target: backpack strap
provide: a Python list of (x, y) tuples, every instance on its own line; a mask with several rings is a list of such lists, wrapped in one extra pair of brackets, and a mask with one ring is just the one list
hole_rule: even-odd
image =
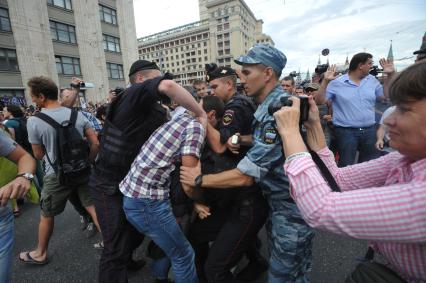
[(69, 122), (72, 127), (75, 127), (78, 113), (78, 110), (74, 108), (72, 108), (71, 111), (70, 122)]
[[(61, 125), (52, 118), (46, 114), (41, 112), (38, 113), (33, 116), (36, 117), (44, 121), (54, 128), (56, 132), (59, 128), (63, 127)], [(58, 174), (56, 166), (55, 167), (49, 156), (47, 150), (44, 144), (42, 144), (43, 149), (47, 158), (48, 162), (53, 169), (56, 175), (57, 174)]]
[(33, 116), (36, 117), (44, 121), (54, 128), (56, 130), (62, 127), (61, 125), (52, 118), (46, 114), (41, 112), (38, 113)]

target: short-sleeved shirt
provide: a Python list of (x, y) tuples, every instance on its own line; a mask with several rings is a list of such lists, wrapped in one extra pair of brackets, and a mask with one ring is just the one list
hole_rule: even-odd
[(15, 150), (17, 145), (16, 143), (4, 130), (0, 129), (0, 157), (7, 156)]
[[(136, 83), (127, 88), (124, 93), (119, 95), (118, 100), (113, 102), (109, 108), (103, 134), (108, 131), (109, 123), (113, 125), (123, 133), (123, 140), (130, 140), (134, 141), (134, 147), (128, 150), (136, 154), (141, 147), (148, 139), (152, 133), (167, 121), (167, 110), (158, 103), (162, 95), (159, 91), (158, 88), (161, 81), (170, 77), (160, 76), (155, 78), (147, 80), (142, 83)], [(123, 179), (130, 168), (131, 163), (134, 159), (134, 156), (128, 163), (119, 165), (110, 164), (110, 162), (102, 159), (98, 160), (95, 167), (95, 171), (97, 178), (107, 183), (117, 185)], [(108, 148), (103, 147), (107, 138), (105, 135), (100, 141), (99, 156), (103, 156), (105, 150), (108, 155)]]
[(348, 127), (367, 127), (375, 124), (375, 103), (378, 98), (383, 96), (383, 88), (379, 81), (374, 76), (369, 75), (362, 79), (359, 85), (350, 80), (350, 79), (347, 73), (330, 82), (327, 88), (326, 93), (327, 99), (332, 100), (333, 112), (333, 123), (335, 126)]
[(169, 199), (170, 183), (170, 174), (175, 168), (175, 163), (183, 156), (191, 155), (200, 158), (201, 150), (205, 136), (205, 130), (200, 123), (189, 114), (185, 113), (176, 117), (157, 129), (142, 147), (131, 168), (127, 175), (120, 184), (119, 189), (125, 196), (135, 198), (147, 198), (157, 200)]
[(19, 121), (16, 119), (11, 119), (7, 120), (4, 124), (8, 129), (13, 128), (15, 131), (15, 133), (18, 128), (19, 130), (20, 125)]
[(130, 136), (136, 135), (137, 138), (141, 138), (140, 135), (145, 136), (146, 132), (148, 134), (145, 140), (152, 134), (152, 132), (166, 121), (166, 110), (157, 102), (161, 99), (161, 94), (158, 89), (159, 84), (163, 80), (168, 78), (164, 76), (160, 76), (143, 82), (131, 85), (125, 92), (124, 97), (118, 102), (113, 114), (111, 122), (118, 128)]
[[(27, 125), (29, 142), (32, 144), (45, 146), (45, 154), (43, 158), (45, 165), (45, 174), (47, 175), (56, 173), (48, 161), (47, 155), (54, 166), (57, 159), (57, 154), (58, 150), (57, 145), (57, 134), (54, 128), (46, 122), (37, 117), (33, 116), (28, 119)], [(58, 107), (60, 108), (48, 109), (42, 109), (41, 113), (44, 113), (52, 118), (60, 124), (70, 119), (71, 113), (71, 109), (64, 107)], [(76, 121), (76, 128), (83, 138), (85, 129), (91, 128), (90, 124), (86, 118), (79, 112)]]
[(231, 136), (238, 132), (242, 135), (248, 135), (252, 133), (252, 126), (253, 116), (255, 111), (255, 107), (249, 99), (243, 95), (239, 94), (235, 94), (225, 105), (224, 114), (221, 121), (219, 125), (220, 140), (222, 144), (226, 143)]
[(278, 84), (269, 94), (263, 102), (258, 107), (254, 115), (254, 120), (253, 145), (244, 158), (239, 163), (237, 168), (244, 174), (254, 177), (256, 181), (260, 186), (265, 194), (282, 199), (290, 198), (289, 189), (289, 182), (288, 178), (285, 174), (283, 168), (285, 158), (283, 154), (281, 140), (278, 132), (276, 128), (276, 124), (273, 116), (269, 115), (268, 111), (268, 107), (271, 102), (278, 101), (281, 97), (288, 96)]

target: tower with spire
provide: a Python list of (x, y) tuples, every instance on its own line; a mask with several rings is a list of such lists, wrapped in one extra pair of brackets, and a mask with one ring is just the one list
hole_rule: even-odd
[(301, 84), (302, 80), (300, 71), (300, 67), (296, 78), (296, 84), (299, 85)]
[(348, 53), (346, 56), (345, 62), (345, 66), (349, 66)]
[(311, 78), (309, 68), (308, 69), (306, 75), (305, 81), (310, 82), (311, 82)]
[(392, 43), (392, 39), (391, 41), (388, 53), (387, 60), (394, 62), (392, 61), (394, 61), (393, 50)]
[(321, 56), (319, 53), (318, 61), (317, 65), (321, 65), (320, 55)]

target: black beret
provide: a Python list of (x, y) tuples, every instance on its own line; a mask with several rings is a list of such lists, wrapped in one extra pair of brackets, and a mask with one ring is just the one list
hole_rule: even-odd
[(130, 68), (129, 75), (130, 76), (134, 74), (139, 71), (144, 70), (154, 69), (159, 70), (159, 67), (155, 64), (157, 63), (145, 60), (137, 60), (132, 64)]
[(218, 67), (214, 69), (207, 72), (206, 79), (207, 82), (209, 82), (215, 79), (224, 77), (233, 76), (231, 75), (237, 76), (235, 70), (229, 67)]

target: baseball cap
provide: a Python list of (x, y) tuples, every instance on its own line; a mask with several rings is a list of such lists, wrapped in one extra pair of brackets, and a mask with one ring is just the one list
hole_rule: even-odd
[(157, 63), (145, 60), (137, 60), (132, 64), (130, 68), (129, 75), (130, 76), (134, 74), (139, 71), (144, 70), (154, 69), (159, 70), (159, 67), (155, 64)]
[(305, 89), (309, 89), (318, 90), (320, 86), (319, 85), (318, 83), (310, 83), (306, 85)]
[(286, 64), (287, 60), (286, 56), (280, 51), (274, 47), (264, 44), (256, 44), (248, 51), (247, 55), (241, 56), (234, 60), (235, 63), (240, 65), (247, 64), (262, 64), (270, 67), (276, 72), (280, 75)]

